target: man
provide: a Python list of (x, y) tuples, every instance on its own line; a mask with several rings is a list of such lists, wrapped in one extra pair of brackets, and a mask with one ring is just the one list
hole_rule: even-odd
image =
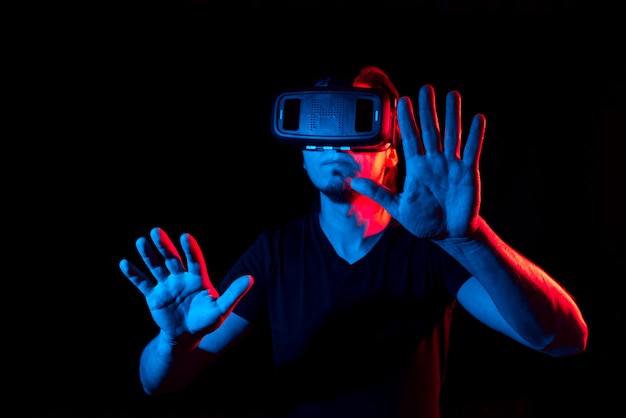
[[(155, 228), (149, 233), (154, 246), (144, 237), (137, 239), (137, 248), (154, 280), (128, 261), (121, 260), (120, 269), (143, 294), (160, 332), (146, 346), (140, 358), (140, 377), (145, 391), (153, 395), (181, 390), (202, 373), (209, 373), (208, 366), (248, 333), (254, 323), (266, 325), (270, 333), (276, 374), (273, 402), (267, 416), (304, 417), (438, 417), (452, 310), (457, 301), (479, 321), (525, 346), (555, 357), (581, 353), (587, 344), (587, 326), (574, 300), (551, 276), (500, 239), (480, 215), (479, 161), (485, 129), (485, 118), (480, 113), (473, 118), (465, 146), (461, 147), (461, 96), (454, 90), (446, 96), (445, 131), (440, 129), (433, 88), (426, 84), (419, 92), (419, 126), (409, 97), (400, 97), (384, 70), (366, 65), (354, 80), (353, 87), (383, 90), (391, 97), (394, 128), (376, 147), (343, 149), (303, 149), (303, 166), (319, 195), (319, 208), (302, 217), (265, 231), (229, 270), (218, 291), (211, 283), (199, 245), (189, 233), (180, 237), (184, 259), (163, 229)], [(406, 175), (398, 179), (402, 150)]]

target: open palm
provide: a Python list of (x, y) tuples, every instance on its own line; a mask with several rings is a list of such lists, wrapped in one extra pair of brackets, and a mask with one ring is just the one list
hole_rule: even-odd
[(353, 179), (352, 186), (355, 190), (375, 200), (382, 206), (399, 222), (415, 235), (426, 238), (458, 237), (467, 235), (475, 229), (480, 203), (480, 182), (478, 165), (485, 128), (485, 117), (480, 114), (474, 116), (466, 144), (461, 155), (461, 98), (458, 92), (454, 91), (449, 92), (446, 98), (445, 131), (442, 139), (436, 108), (434, 89), (428, 84), (421, 88), (419, 95), (419, 117), (421, 124), (421, 131), (417, 124), (411, 101), (406, 97), (402, 97), (398, 104), (398, 121), (401, 133), (406, 165), (406, 175), (403, 192), (395, 194), (383, 186), (366, 179)]
[(210, 281), (202, 252), (195, 239), (190, 234), (182, 234), (180, 242), (187, 261), (186, 268), (178, 251), (166, 233), (159, 228), (153, 228), (150, 233), (154, 246), (145, 238), (139, 238), (136, 243), (137, 249), (154, 278), (150, 278), (134, 265), (125, 259), (120, 262), (120, 268), (127, 277), (144, 295), (154, 321), (168, 337), (174, 340), (187, 334), (194, 335), (203, 335), (219, 326), (252, 284), (252, 277), (244, 276), (238, 279), (220, 296)]

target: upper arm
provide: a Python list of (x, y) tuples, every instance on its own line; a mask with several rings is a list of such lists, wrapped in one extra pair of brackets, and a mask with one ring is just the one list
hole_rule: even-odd
[(457, 300), (463, 307), (467, 311), (478, 320), (489, 327), (530, 348), (530, 346), (508, 323), (502, 316), (491, 298), (479, 281), (474, 277), (470, 277), (459, 289), (457, 293)]

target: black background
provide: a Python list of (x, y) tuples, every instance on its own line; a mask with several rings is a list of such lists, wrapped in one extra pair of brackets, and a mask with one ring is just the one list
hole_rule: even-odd
[(197, 13), (142, 14), (133, 9), (121, 17), (105, 7), (104, 14), (46, 23), (50, 30), (14, 34), (26, 47), (15, 45), (13, 120), (20, 128), (13, 133), (15, 152), (6, 155), (11, 167), (6, 189), (11, 212), (5, 215), (16, 256), (6, 263), (18, 271), (7, 302), (8, 380), (22, 411), (41, 416), (212, 416), (205, 410), (247, 412), (263, 395), (251, 392), (254, 383), (264, 382), (264, 366), (253, 366), (267, 354), (257, 346), (243, 347), (229, 366), (243, 370), (248, 365), (250, 385), (235, 381), (234, 374), (220, 373), (220, 382), (208, 384), (218, 397), (184, 408), (184, 401), (197, 400), (195, 391), (163, 400), (148, 399), (141, 391), (137, 371), (139, 351), (156, 331), (142, 297), (116, 266), (123, 257), (140, 263), (133, 242), (157, 225), (175, 236), (191, 231), (203, 246), (211, 276), (216, 280), (266, 225), (308, 210), (310, 193), (298, 151), (278, 144), (268, 135), (271, 97), (281, 89), (310, 84), (325, 68), (353, 75), (362, 64), (377, 64), (388, 72), (403, 95), (416, 98), (419, 87), (428, 82), (436, 88), (441, 107), (446, 91), (456, 89), (462, 92), (465, 130), (474, 112), (487, 115), (487, 131), (481, 164), (483, 183), (483, 216), (505, 240), (540, 264), (570, 291), (579, 303), (590, 328), (588, 351), (574, 358), (554, 359), (526, 350), (474, 322), (461, 310), (457, 310), (445, 397), (450, 417), (549, 417), (583, 412), (601, 417), (617, 404), (617, 386), (623, 378), (617, 336), (624, 326), (619, 306), (623, 279), (624, 227), (624, 70), (621, 33), (612, 20), (587, 16), (442, 14), (430, 16), (410, 8), (356, 14), (292, 12), (282, 16), (270, 8), (257, 13), (226, 15), (203, 8)]

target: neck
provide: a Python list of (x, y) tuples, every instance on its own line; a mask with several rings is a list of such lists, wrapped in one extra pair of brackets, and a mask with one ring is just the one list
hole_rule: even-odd
[(325, 196), (321, 195), (320, 225), (323, 231), (339, 255), (350, 262), (358, 260), (369, 251), (378, 240), (381, 234), (389, 223), (391, 218), (387, 211), (371, 199), (361, 196), (351, 203), (334, 203)]

